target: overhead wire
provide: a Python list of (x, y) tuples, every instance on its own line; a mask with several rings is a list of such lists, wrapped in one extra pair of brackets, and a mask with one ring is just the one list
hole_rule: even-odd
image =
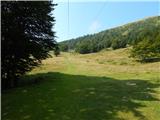
[[(68, 17), (68, 23), (67, 36), (69, 40), (70, 34), (70, 13), (69, 15), (70, 9), (70, 3), (69, 2), (71, 1), (68, 0), (68, 5), (67, 9)], [(70, 50), (70, 44), (68, 44), (68, 53)]]
[(94, 21), (96, 21), (101, 14), (106, 5), (107, 1), (108, 0), (104, 1), (103, 5), (101, 7), (97, 13), (94, 18)]
[[(70, 1), (68, 0), (67, 3), (67, 12), (68, 18), (67, 23), (68, 25), (67, 28), (68, 26), (67, 31), (67, 36), (69, 40), (70, 34)], [(96, 21), (101, 14), (106, 5), (107, 1), (107, 0), (105, 2), (101, 7), (94, 18), (94, 21)], [(70, 46), (68, 43), (68, 52), (70, 50)]]
[(69, 4), (69, 0), (68, 1), (68, 5), (67, 9), (68, 17), (68, 29), (67, 31), (68, 33), (67, 32), (68, 36), (69, 38), (70, 26), (70, 16), (69, 11), (70, 13), (69, 9), (70, 5)]

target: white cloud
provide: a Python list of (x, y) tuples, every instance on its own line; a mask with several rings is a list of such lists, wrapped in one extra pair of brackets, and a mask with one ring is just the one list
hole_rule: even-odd
[(93, 21), (89, 27), (89, 31), (90, 33), (94, 33), (98, 31), (98, 30), (101, 26), (100, 22), (98, 21)]

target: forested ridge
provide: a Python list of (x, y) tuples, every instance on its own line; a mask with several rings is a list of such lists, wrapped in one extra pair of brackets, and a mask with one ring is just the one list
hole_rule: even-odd
[[(65, 41), (59, 43), (61, 51), (66, 51), (73, 50), (79, 53), (83, 54), (97, 52), (103, 49), (109, 48), (116, 49), (120, 48), (124, 48), (128, 46), (134, 46), (134, 48), (137, 47), (137, 46), (140, 41), (143, 46), (147, 42), (149, 46), (153, 46), (149, 44), (150, 43), (145, 41), (149, 41), (152, 43), (157, 42), (155, 43), (159, 43), (160, 41), (160, 37), (158, 37), (160, 34), (160, 16), (153, 16), (155, 17), (150, 17), (134, 22), (126, 24), (125, 25), (110, 29), (94, 34), (82, 36), (77, 38)], [(156, 47), (157, 49), (156, 51), (159, 55), (159, 49), (160, 47), (156, 46), (153, 47)], [(135, 56), (137, 55), (133, 55), (131, 56)]]

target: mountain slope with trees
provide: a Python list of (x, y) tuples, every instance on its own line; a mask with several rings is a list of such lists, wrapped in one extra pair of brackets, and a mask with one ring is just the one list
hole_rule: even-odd
[[(143, 45), (146, 44), (147, 44), (146, 41), (150, 41), (149, 43), (154, 43), (154, 41), (157, 41), (155, 45), (156, 45), (157, 50), (155, 50), (157, 54), (158, 53), (159, 55), (159, 48), (160, 46), (158, 46), (160, 41), (160, 37), (157, 36), (160, 35), (160, 16), (153, 16), (155, 17), (151, 17), (147, 18), (134, 22), (121, 26), (107, 30), (100, 32), (95, 34), (87, 35), (66, 41), (60, 42), (60, 47), (61, 51), (66, 51), (73, 50), (82, 54), (91, 53), (97, 52), (103, 49), (109, 48), (116, 49), (120, 48), (124, 48), (128, 46), (135, 46), (132, 48), (137, 48), (139, 42), (143, 41)], [(139, 56), (134, 54), (134, 55), (131, 56)], [(151, 44), (152, 48), (154, 45), (152, 46)], [(152, 51), (153, 53), (153, 48)], [(142, 57), (137, 57), (140, 58)]]

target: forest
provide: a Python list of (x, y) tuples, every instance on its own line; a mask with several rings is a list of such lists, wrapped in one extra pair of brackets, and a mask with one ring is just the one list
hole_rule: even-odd
[(106, 30), (95, 34), (89, 35), (87, 35), (73, 39), (65, 41), (59, 43), (61, 51), (74, 51), (82, 54), (93, 53), (101, 51), (102, 49), (106, 49), (111, 48), (114, 50), (116, 49), (129, 47), (133, 47), (133, 49), (130, 55), (142, 61), (151, 61), (155, 59), (159, 60), (160, 54), (160, 16), (156, 16), (154, 17), (145, 18), (145, 19), (130, 23), (126, 24), (122, 26)]

